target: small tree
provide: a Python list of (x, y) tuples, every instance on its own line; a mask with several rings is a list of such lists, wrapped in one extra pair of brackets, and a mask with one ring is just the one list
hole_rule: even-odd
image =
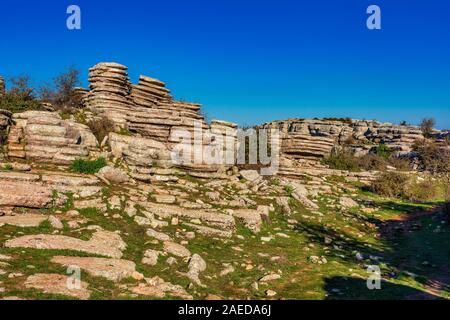
[(0, 100), (0, 109), (7, 110), (14, 113), (18, 112), (22, 112), (30, 110), (41, 110), (42, 108), (41, 104), (36, 98), (34, 93), (34, 89), (29, 86), (30, 78), (26, 75), (22, 75), (9, 79), (12, 85), (11, 89), (2, 96)]
[(421, 130), (425, 137), (429, 137), (433, 131), (434, 125), (435, 127), (436, 121), (432, 118), (425, 118), (421, 121), (420, 126)]
[(72, 66), (67, 69), (67, 71), (61, 74), (54, 78), (53, 82), (53, 86), (45, 86), (41, 87), (40, 92), (40, 96), (42, 100), (51, 103), (56, 109), (66, 111), (71, 111), (80, 107), (82, 103), (80, 96), (76, 94), (74, 89), (80, 84), (79, 77), (79, 71)]

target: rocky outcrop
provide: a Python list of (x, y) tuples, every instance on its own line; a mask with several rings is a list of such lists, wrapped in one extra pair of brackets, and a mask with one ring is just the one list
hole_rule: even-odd
[(4, 246), (8, 248), (28, 248), (54, 250), (70, 250), (109, 257), (119, 259), (122, 257), (122, 251), (126, 248), (126, 244), (123, 241), (120, 236), (113, 232), (105, 231), (100, 230), (95, 232), (89, 241), (86, 241), (66, 236), (41, 234), (42, 235), (28, 235), (9, 240), (5, 242)]
[(96, 65), (90, 69), (89, 78), (91, 91), (86, 96), (84, 101), (87, 108), (99, 116), (105, 117), (113, 121), (117, 127), (127, 128), (127, 118), (128, 112), (132, 106), (132, 102), (130, 98), (131, 85), (128, 78), (127, 67), (117, 63), (108, 63), (104, 62)]
[(80, 281), (79, 288), (72, 288), (67, 285), (72, 282), (68, 276), (56, 274), (34, 274), (36, 275), (29, 276), (25, 282), (25, 287), (31, 289), (36, 289), (48, 294), (62, 295), (71, 297), (83, 300), (87, 300), (90, 296), (90, 292), (88, 289), (88, 285), (85, 281)]
[[(6, 110), (4, 110), (0, 109), (0, 158), (4, 155), (3, 149), (3, 145), (6, 143), (10, 125), (12, 124), (12, 113)], [(0, 99), (1, 97), (1, 91), (0, 93)]]
[(6, 89), (5, 88), (5, 82), (4, 78), (0, 76), (0, 97), (2, 97), (5, 93)]
[(9, 181), (6, 183), (0, 183), (0, 206), (22, 207), (33, 208), (49, 208), (55, 205), (53, 195), (52, 189), (35, 182), (25, 182)]
[(87, 126), (71, 120), (63, 120), (59, 114), (54, 112), (36, 111), (26, 111), (28, 112), (14, 114), (13, 119), (15, 123), (11, 128), (8, 138), (8, 153), (9, 157), (26, 159), (41, 162), (59, 164), (69, 164), (74, 160), (80, 158), (87, 158), (91, 151), (95, 150), (98, 143), (95, 137)]
[(416, 140), (423, 139), (423, 135), (419, 127), (395, 125), (388, 123), (380, 123), (376, 121), (372, 121), (345, 119), (290, 119), (282, 121), (276, 121), (264, 124), (258, 128), (267, 129), (276, 129), (281, 131), (281, 152), (280, 171), (283, 176), (287, 170), (287, 174), (292, 169), (298, 167), (310, 167), (321, 168), (320, 164), (320, 160), (330, 155), (334, 148), (344, 145), (350, 147), (354, 151), (356, 155), (363, 155), (368, 153), (378, 145), (384, 144), (396, 151), (401, 155), (411, 152), (412, 146)]
[(132, 277), (135, 272), (135, 263), (131, 261), (118, 259), (97, 258), (87, 257), (78, 257), (56, 256), (52, 258), (51, 262), (62, 265), (66, 267), (77, 266), (84, 270), (92, 276), (102, 277), (114, 282), (119, 282), (123, 279)]

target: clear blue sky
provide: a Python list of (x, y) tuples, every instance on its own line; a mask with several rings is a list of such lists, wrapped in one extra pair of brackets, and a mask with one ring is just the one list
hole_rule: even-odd
[[(136, 81), (140, 73), (155, 77), (166, 82), (176, 97), (202, 103), (209, 118), (218, 118), (245, 124), (253, 124), (291, 117), (351, 117), (397, 122), (403, 119), (415, 124), (428, 115), (437, 119), (439, 128), (450, 127), (450, 1), (446, 0), (229, 0), (132, 0), (122, 1), (90, 0), (26, 1), (2, 0), (0, 4), (0, 74), (7, 77), (25, 73), (30, 75), (35, 83), (47, 81), (73, 63), (82, 73), (83, 84), (87, 86), (87, 69), (99, 61), (116, 61), (129, 66), (132, 81)], [(69, 31), (66, 27), (66, 7), (71, 4), (78, 4), (82, 11), (82, 31)], [(366, 27), (366, 8), (371, 4), (378, 4), (382, 10), (382, 31), (369, 31)]]

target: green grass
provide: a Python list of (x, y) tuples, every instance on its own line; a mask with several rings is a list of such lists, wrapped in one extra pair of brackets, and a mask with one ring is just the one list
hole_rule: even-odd
[[(200, 254), (207, 262), (207, 269), (199, 277), (206, 286), (189, 288), (190, 280), (176, 272), (187, 272), (187, 262), (177, 257), (178, 264), (171, 266), (165, 262), (169, 256), (160, 257), (157, 265), (149, 266), (141, 263), (145, 249), (162, 250), (163, 243), (154, 242), (146, 234), (147, 227), (138, 225), (121, 210), (107, 210), (108, 216), (94, 208), (80, 209), (80, 219), (86, 220), (78, 230), (65, 228), (58, 233), (88, 241), (94, 232), (85, 227), (96, 225), (110, 231), (120, 231), (120, 235), (127, 245), (122, 258), (136, 262), (136, 269), (147, 277), (159, 276), (165, 280), (183, 287), (196, 299), (202, 299), (209, 294), (216, 294), (228, 299), (266, 299), (265, 290), (272, 289), (278, 293), (275, 299), (406, 299), (417, 297), (432, 297), (427, 288), (429, 281), (446, 282), (447, 267), (450, 263), (449, 225), (442, 223), (443, 217), (439, 214), (422, 217), (411, 222), (410, 228), (402, 231), (400, 222), (394, 220), (401, 214), (432, 208), (436, 203), (417, 204), (381, 197), (367, 191), (359, 191), (358, 198), (369, 208), (378, 209), (372, 213), (365, 213), (356, 208), (348, 211), (340, 211), (326, 206), (333, 199), (337, 199), (338, 195), (327, 195), (318, 203), (320, 207), (317, 213), (309, 211), (296, 200), (291, 197), (292, 215), (284, 216), (277, 204), (268, 221), (264, 222), (260, 233), (254, 234), (239, 223), (236, 227), (236, 235), (229, 239), (218, 239), (197, 234), (186, 246), (191, 252)], [(14, 256), (7, 271), (21, 272), (26, 276), (39, 272), (65, 274), (67, 269), (49, 262), (54, 255), (91, 256), (75, 251), (24, 249), (12, 249), (0, 247), (0, 253)], [(138, 284), (134, 279), (126, 279), (116, 284), (102, 278), (89, 276), (83, 271), (82, 280), (88, 282), (93, 299), (152, 299), (148, 297), (133, 297), (124, 287)], [(0, 276), (6, 291), (0, 297), (10, 295), (33, 299), (68, 299), (61, 296), (46, 295), (34, 290), (23, 289), (22, 283), (25, 277), (9, 279), (5, 276)], [(19, 236), (29, 234), (52, 234), (54, 230), (47, 221), (37, 228), (21, 228), (7, 225), (0, 227), (0, 243)], [(366, 265), (379, 265), (383, 276), (382, 291), (369, 291), (366, 286)], [(170, 225), (159, 230), (171, 236), (178, 242), (184, 239), (184, 232), (194, 230), (182, 225)], [(260, 286), (258, 291), (252, 289), (252, 284), (267, 273), (280, 273), (282, 278)], [(103, 199), (125, 192), (115, 187), (106, 187), (102, 193)], [(248, 196), (259, 204), (269, 205), (274, 199), (256, 195)], [(309, 256), (325, 256), (328, 262), (320, 265), (310, 263)], [(218, 274), (225, 268), (223, 263), (231, 263), (236, 271), (224, 276)], [(58, 210), (64, 212), (74, 207), (72, 197), (69, 193), (67, 204)], [(203, 199), (204, 187), (199, 187), (199, 191), (190, 196)], [(438, 296), (450, 299), (448, 288), (444, 288)], [(366, 260), (358, 261), (355, 257), (355, 252), (362, 253)], [(399, 231), (388, 234), (382, 230), (387, 227)], [(261, 237), (274, 237), (270, 242), (262, 242)], [(276, 233), (283, 233), (290, 238), (279, 237)], [(111, 218), (116, 213), (120, 213), (120, 218)], [(246, 270), (246, 265), (252, 265), (254, 269)], [(421, 265), (423, 261), (428, 261), (430, 266)], [(371, 256), (380, 257), (380, 261), (374, 260)], [(47, 212), (55, 215), (55, 209)], [(331, 239), (332, 243), (326, 243), (325, 239)], [(238, 246), (244, 251), (235, 251)], [(280, 257), (275, 261), (270, 260), (274, 257)], [(287, 222), (293, 219), (298, 223)], [(35, 269), (28, 269), (29, 264)], [(338, 179), (336, 183), (344, 183)]]
[(108, 165), (104, 158), (99, 158), (95, 160), (88, 160), (78, 159), (72, 162), (70, 169), (73, 172), (81, 173), (86, 174), (93, 174), (97, 173), (100, 169)]

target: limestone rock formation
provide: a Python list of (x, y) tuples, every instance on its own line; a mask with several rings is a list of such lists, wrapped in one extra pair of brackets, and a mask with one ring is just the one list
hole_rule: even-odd
[(5, 88), (5, 81), (3, 77), (1, 75), (0, 78), (0, 97), (2, 97), (5, 93), (6, 89)]
[(86, 107), (97, 115), (105, 117), (113, 121), (118, 127), (127, 128), (127, 113), (131, 106), (130, 93), (131, 89), (131, 85), (128, 78), (127, 67), (117, 63), (112, 63), (104, 62), (96, 65), (90, 69), (89, 78), (91, 91), (86, 96), (85, 101)]
[(15, 123), (11, 128), (8, 138), (8, 155), (12, 158), (19, 158), (42, 162), (58, 164), (69, 164), (74, 160), (78, 158), (85, 158), (89, 156), (90, 151), (96, 149), (98, 142), (87, 126), (70, 120), (63, 120), (59, 114), (54, 112), (38, 111), (26, 111), (28, 112), (18, 113), (13, 115), (13, 119)]
[(80, 299), (85, 300), (89, 299), (90, 295), (90, 291), (88, 289), (88, 285), (85, 281), (80, 281), (80, 288), (71, 288), (67, 285), (70, 281), (68, 276), (56, 274), (34, 274), (36, 275), (29, 276), (25, 282), (25, 287), (40, 290), (45, 293), (52, 294), (62, 295)]

